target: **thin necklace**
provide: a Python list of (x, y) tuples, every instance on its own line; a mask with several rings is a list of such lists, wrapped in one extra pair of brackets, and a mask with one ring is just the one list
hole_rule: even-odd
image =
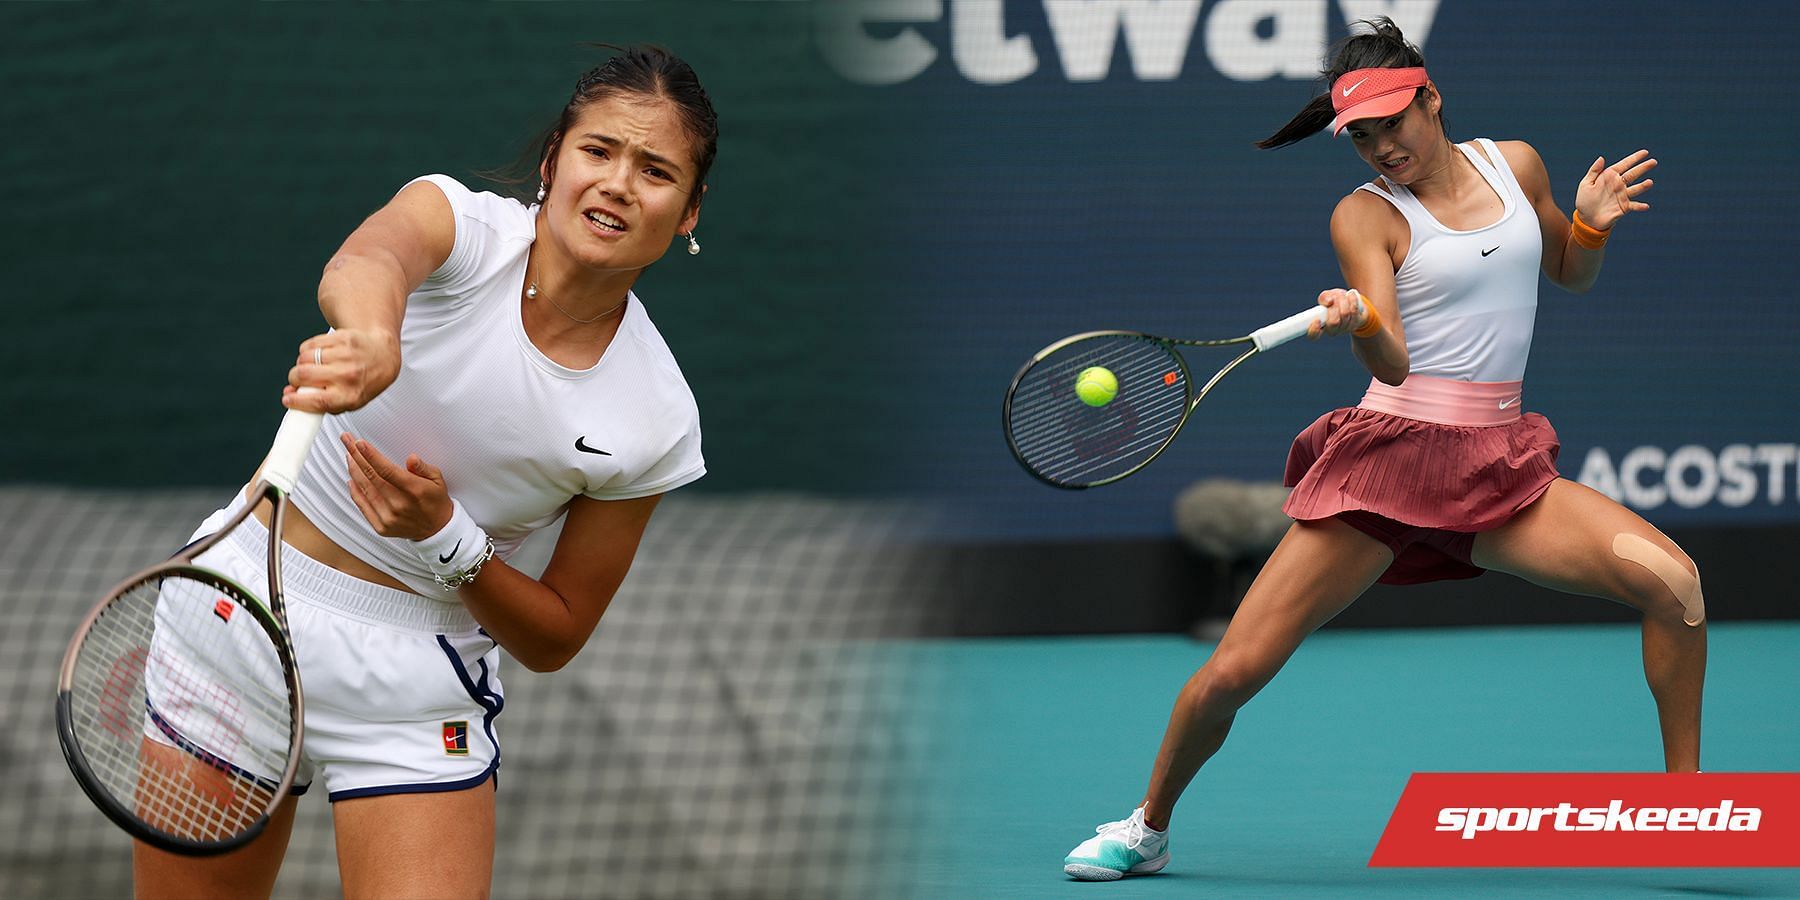
[[(543, 297), (555, 308), (569, 319), (580, 324), (591, 324), (616, 312), (625, 305), (626, 300), (622, 300), (614, 306), (590, 318), (584, 319), (576, 317), (563, 308), (554, 299), (547, 296)], [(534, 280), (528, 287), (526, 294), (527, 299), (535, 299), (540, 295), (537, 284)]]

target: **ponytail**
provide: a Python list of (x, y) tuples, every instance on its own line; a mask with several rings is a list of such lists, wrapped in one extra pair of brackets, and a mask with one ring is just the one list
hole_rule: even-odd
[(1295, 143), (1327, 128), (1335, 116), (1329, 87), (1343, 74), (1364, 68), (1424, 68), (1425, 61), (1421, 50), (1405, 38), (1401, 30), (1389, 17), (1383, 16), (1352, 23), (1352, 33), (1335, 46), (1329, 63), (1321, 73), (1327, 92), (1314, 97), (1295, 117), (1269, 137), (1254, 143), (1260, 149), (1272, 149)]
[(1316, 97), (1291, 120), (1270, 136), (1254, 144), (1260, 149), (1273, 149), (1295, 143), (1325, 129), (1334, 117), (1333, 105), (1329, 94), (1322, 94)]

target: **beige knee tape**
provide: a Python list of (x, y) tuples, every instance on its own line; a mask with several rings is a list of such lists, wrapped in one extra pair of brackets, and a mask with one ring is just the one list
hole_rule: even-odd
[(1666, 551), (1648, 540), (1633, 534), (1621, 533), (1615, 536), (1612, 548), (1618, 557), (1639, 564), (1660, 578), (1684, 607), (1684, 621), (1691, 626), (1699, 626), (1705, 619), (1704, 599), (1699, 579)]

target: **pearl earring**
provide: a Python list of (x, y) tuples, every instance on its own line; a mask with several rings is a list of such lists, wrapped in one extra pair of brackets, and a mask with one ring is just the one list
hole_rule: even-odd
[(537, 202), (541, 203), (546, 199), (547, 193), (547, 187), (545, 183), (541, 182), (536, 195)]
[(686, 236), (688, 245), (688, 253), (691, 255), (698, 255), (700, 252), (700, 245), (691, 230)]

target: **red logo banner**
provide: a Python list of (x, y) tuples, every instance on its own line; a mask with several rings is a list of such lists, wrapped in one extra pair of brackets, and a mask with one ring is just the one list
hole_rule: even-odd
[(1800, 866), (1800, 773), (1414, 773), (1405, 788), (1368, 865), (1382, 867), (1745, 867)]

